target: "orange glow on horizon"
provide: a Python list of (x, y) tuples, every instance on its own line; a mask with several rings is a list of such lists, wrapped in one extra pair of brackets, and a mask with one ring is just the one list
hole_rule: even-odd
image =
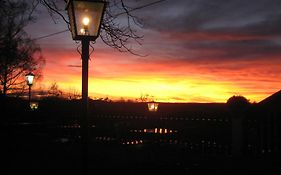
[[(94, 99), (107, 97), (112, 100), (128, 99), (133, 100), (140, 99), (141, 96), (147, 94), (155, 101), (162, 102), (226, 102), (228, 98), (234, 95), (243, 95), (252, 102), (258, 102), (262, 100), (273, 93), (278, 91), (281, 86), (281, 82), (277, 81), (281, 79), (281, 74), (266, 73), (279, 69), (280, 61), (268, 63), (263, 60), (249, 62), (241, 60), (234, 62), (218, 60), (211, 64), (202, 61), (194, 62), (174, 58), (172, 61), (156, 57), (142, 58), (136, 58), (131, 55), (112, 51), (108, 52), (101, 51), (95, 53), (94, 58), (89, 61), (89, 96)], [(81, 94), (81, 62), (80, 55), (73, 49), (70, 51), (52, 49), (51, 51), (45, 50), (44, 56), (49, 59), (43, 71), (43, 78), (41, 82), (37, 82), (36, 88), (47, 89), (55, 81), (63, 92), (75, 91)]]
[[(226, 83), (221, 83), (205, 79), (199, 79), (201, 80), (191, 78), (188, 80), (177, 79), (172, 77), (167, 78), (161, 78), (153, 77), (155, 78), (137, 77), (127, 77), (125, 78), (111, 79), (89, 78), (89, 96), (94, 99), (97, 98), (103, 98), (107, 97), (112, 100), (128, 99), (133, 100), (140, 99), (141, 95), (147, 94), (153, 98), (153, 100), (160, 102), (199, 102), (203, 103), (208, 102), (226, 102), (228, 98), (234, 95), (241, 95), (231, 93), (235, 89), (236, 92), (241, 92), (241, 94), (245, 96), (253, 102), (255, 101), (257, 102), (267, 97), (271, 93), (265, 94), (252, 94), (237, 86)], [(73, 76), (72, 81), (61, 81), (56, 83), (60, 86), (58, 87), (64, 91), (64, 92), (68, 92), (74, 90), (79, 93), (81, 92), (81, 78), (77, 76)], [(49, 85), (53, 83), (53, 81), (45, 81), (46, 84)], [(200, 83), (204, 82), (204, 84)]]

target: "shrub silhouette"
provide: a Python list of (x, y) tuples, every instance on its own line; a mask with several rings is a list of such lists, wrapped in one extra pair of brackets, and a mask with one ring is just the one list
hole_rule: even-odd
[(247, 100), (244, 96), (236, 95), (238, 96), (233, 96), (228, 99), (227, 101), (227, 105), (230, 111), (234, 114), (236, 114), (236, 116), (243, 115), (249, 108), (250, 107), (250, 103), (248, 99)]

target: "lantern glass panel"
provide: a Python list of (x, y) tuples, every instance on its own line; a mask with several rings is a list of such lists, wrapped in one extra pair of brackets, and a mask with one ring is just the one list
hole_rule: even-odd
[(158, 103), (152, 102), (151, 102), (147, 104), (148, 106), (148, 110), (152, 112), (156, 112), (158, 109)]
[(96, 38), (99, 34), (99, 29), (101, 21), (102, 15), (103, 15), (104, 3), (102, 2), (94, 2), (96, 3), (85, 1), (75, 1), (73, 2), (74, 8), (76, 28), (77, 35), (86, 36), (96, 36)]
[(26, 74), (26, 79), (27, 85), (32, 85), (33, 83), (34, 75), (32, 74), (28, 74), (27, 76)]

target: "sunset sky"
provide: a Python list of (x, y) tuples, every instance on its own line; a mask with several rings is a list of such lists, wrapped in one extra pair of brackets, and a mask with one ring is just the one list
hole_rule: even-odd
[[(149, 94), (155, 101), (170, 102), (226, 102), (228, 98), (234, 95), (243, 95), (252, 102), (258, 102), (281, 89), (281, 0), (167, 0), (133, 12), (143, 20), (143, 28), (137, 28), (139, 34), (144, 35), (142, 45), (132, 44), (137, 53), (147, 56), (138, 56), (127, 53), (122, 53), (106, 45), (98, 38), (89, 63), (89, 96), (93, 98), (108, 97), (114, 100), (123, 99), (136, 99), (145, 94)], [(76, 49), (79, 44), (72, 40), (70, 32), (68, 31), (53, 36), (36, 40), (41, 47), (46, 60), (46, 64), (43, 70), (43, 78), (37, 81), (34, 88), (47, 88), (55, 81), (63, 91), (81, 91), (81, 67), (69, 66), (70, 65), (81, 65), (81, 58)], [(37, 14), (37, 22), (28, 26), (25, 31), (34, 39), (67, 29), (67, 24), (58, 18), (55, 24), (43, 7)], [(130, 0), (130, 5), (136, 7), (153, 2), (150, 0)]]

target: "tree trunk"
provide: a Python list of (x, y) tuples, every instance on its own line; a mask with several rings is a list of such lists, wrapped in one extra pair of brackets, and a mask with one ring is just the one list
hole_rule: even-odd
[(5, 70), (4, 75), (3, 88), (3, 94), (5, 98), (7, 95), (7, 64), (5, 64)]

